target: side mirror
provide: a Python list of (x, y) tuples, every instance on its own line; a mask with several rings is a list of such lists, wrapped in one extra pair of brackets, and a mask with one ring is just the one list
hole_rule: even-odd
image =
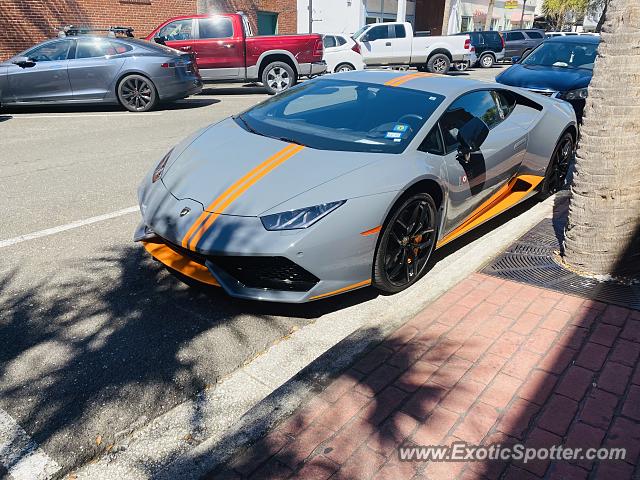
[(12, 62), (12, 63), (21, 67), (22, 68), (27, 68), (35, 66), (36, 62), (34, 59), (27, 57), (16, 57)]
[(510, 58), (513, 64), (515, 64), (519, 63), (522, 57), (518, 56), (514, 56)]
[(368, 34), (364, 34), (360, 39), (361, 42), (367, 42), (369, 41), (369, 37)]
[(162, 36), (158, 36), (160, 37), (154, 37), (154, 42), (162, 45), (166, 45), (166, 37)]
[(474, 117), (465, 124), (458, 130), (457, 139), (460, 145), (458, 149), (460, 154), (462, 154), (467, 162), (471, 153), (479, 151), (481, 146), (486, 139), (489, 133), (489, 129), (485, 122), (480, 119), (481, 118)]

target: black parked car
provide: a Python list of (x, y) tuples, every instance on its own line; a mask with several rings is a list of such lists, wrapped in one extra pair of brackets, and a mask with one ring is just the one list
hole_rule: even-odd
[(505, 40), (505, 57), (509, 59), (514, 56), (523, 57), (545, 40), (545, 33), (543, 30), (531, 29), (526, 29), (524, 30), (512, 30), (503, 32), (502, 34)]
[(478, 59), (476, 64), (484, 68), (489, 68), (493, 66), (496, 61), (501, 61), (505, 56), (505, 43), (501, 34), (496, 31), (476, 31), (472, 32), (459, 33), (458, 35), (469, 35), (471, 40), (471, 45), (475, 46), (475, 51)]

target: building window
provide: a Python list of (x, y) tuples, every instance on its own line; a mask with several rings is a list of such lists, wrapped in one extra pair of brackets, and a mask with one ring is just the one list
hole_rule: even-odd
[(257, 19), (258, 35), (272, 35), (277, 34), (278, 30), (278, 14), (273, 12), (257, 11)]
[(471, 31), (472, 25), (472, 17), (468, 16), (462, 16), (461, 19), (461, 32), (467, 32)]

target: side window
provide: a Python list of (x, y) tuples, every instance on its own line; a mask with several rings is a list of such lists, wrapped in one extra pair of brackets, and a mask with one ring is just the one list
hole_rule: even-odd
[(82, 39), (78, 41), (75, 59), (93, 58), (104, 57), (118, 54), (116, 49), (112, 43), (101, 39), (96, 40), (86, 39)]
[(323, 39), (323, 44), (324, 48), (328, 48), (335, 47), (336, 45), (336, 41), (335, 37), (329, 35), (325, 35)]
[(400, 24), (396, 24), (398, 25), (395, 25), (395, 38), (405, 38), (406, 36), (405, 26)]
[(491, 91), (476, 91), (464, 95), (456, 100), (452, 104), (443, 115), (440, 122), (443, 138), (447, 153), (455, 150), (458, 146), (457, 135), (460, 128), (474, 117), (482, 119), (490, 129), (494, 127), (503, 120)]
[(161, 28), (157, 35), (162, 37), (169, 41), (189, 40), (193, 38), (193, 23), (191, 19), (187, 19), (183, 20), (178, 20), (170, 23)]
[(72, 42), (68, 40), (62, 40), (49, 43), (37, 47), (28, 52), (26, 55), (37, 62), (66, 60), (68, 55), (69, 49)]
[(389, 29), (387, 25), (382, 25), (371, 28), (367, 35), (368, 41), (372, 41), (380, 39), (385, 39), (389, 38)]
[(528, 37), (534, 39), (539, 39), (543, 38), (543, 36), (540, 32), (534, 31), (529, 31), (531, 32), (526, 32)]
[(438, 155), (442, 155), (445, 153), (440, 132), (439, 126), (440, 125), (436, 124), (427, 135), (423, 141), (417, 149), (424, 152)]
[(341, 36), (336, 36), (338, 37), (335, 37), (337, 41), (339, 46), (345, 45), (347, 42), (346, 38)]
[(498, 106), (499, 111), (500, 115), (503, 120), (507, 118), (515, 108), (517, 103), (516, 97), (511, 92), (502, 90), (492, 92), (495, 100)]
[(133, 46), (122, 43), (112, 41), (111, 43), (114, 48), (115, 49), (117, 54), (121, 54), (133, 50)]
[(226, 17), (216, 17), (208, 19), (198, 19), (199, 31), (199, 39), (205, 39), (228, 38), (233, 37), (233, 27), (231, 19)]
[(525, 39), (525, 35), (521, 32), (508, 32), (507, 35), (507, 40), (512, 41), (526, 40)]

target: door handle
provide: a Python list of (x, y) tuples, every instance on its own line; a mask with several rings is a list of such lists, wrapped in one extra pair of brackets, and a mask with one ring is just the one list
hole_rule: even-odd
[(231, 48), (234, 46), (231, 44), (223, 44), (223, 47), (227, 48)]
[(184, 46), (179, 48), (181, 48), (181, 50), (188, 51), (192, 49), (192, 47), (190, 46)]
[(385, 45), (387, 46), (391, 46), (391, 42), (386, 42)]

